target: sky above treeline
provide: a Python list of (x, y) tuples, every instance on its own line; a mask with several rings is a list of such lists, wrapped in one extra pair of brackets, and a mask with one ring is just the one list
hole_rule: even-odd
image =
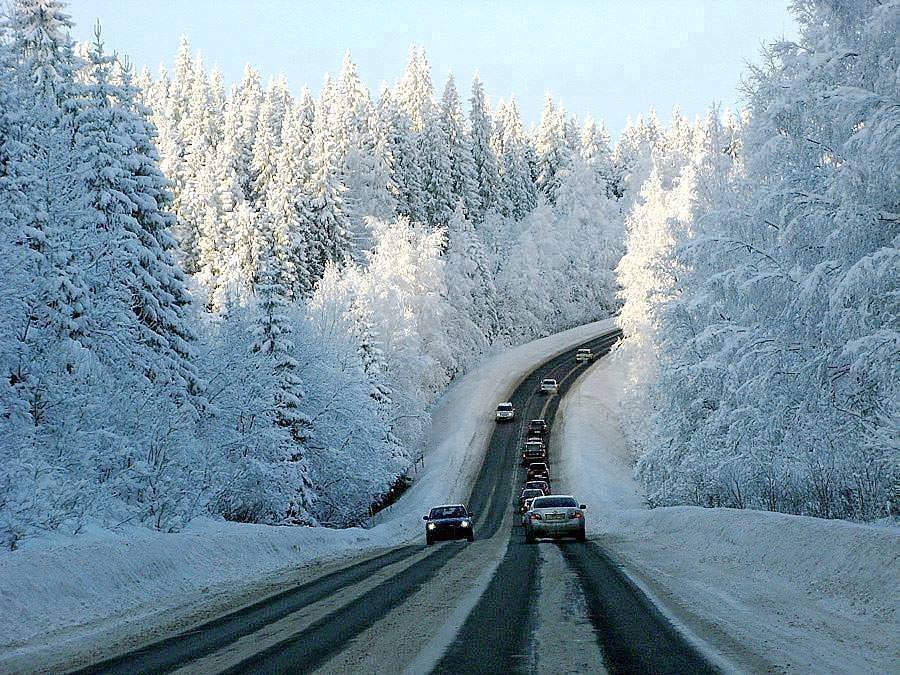
[(467, 92), (472, 76), (479, 71), (493, 103), (514, 94), (527, 124), (538, 122), (546, 91), (582, 120), (586, 115), (604, 119), (615, 138), (629, 116), (654, 108), (664, 121), (676, 103), (688, 117), (703, 113), (714, 100), (732, 108), (740, 105), (739, 83), (747, 63), (758, 59), (762, 46), (781, 36), (796, 37), (797, 26), (784, 0), (533, 0), (379, 1), (345, 0), (334, 2), (295, 0), (73, 0), (68, 9), (75, 23), (74, 39), (90, 40), (95, 21), (100, 18), (107, 48), (129, 54), (137, 67), (149, 66), (155, 72), (161, 63), (171, 68), (181, 35), (203, 54), (207, 69), (217, 64), (228, 86), (240, 79), (245, 63), (252, 64), (265, 80), (283, 73), (295, 94), (306, 84), (316, 95), (326, 72), (337, 73), (344, 53), (349, 49), (363, 80), (376, 96), (383, 81), (393, 86), (404, 69), (410, 44), (425, 46), (438, 95), (449, 72), (453, 71), (460, 89)]

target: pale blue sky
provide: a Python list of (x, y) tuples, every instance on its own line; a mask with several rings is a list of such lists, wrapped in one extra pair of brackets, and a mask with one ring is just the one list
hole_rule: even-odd
[(76, 24), (74, 38), (88, 40), (95, 18), (101, 18), (107, 47), (128, 53), (138, 68), (146, 64), (155, 72), (160, 62), (171, 66), (181, 34), (187, 36), (193, 48), (202, 51), (208, 67), (218, 64), (228, 84), (240, 78), (245, 63), (251, 62), (264, 77), (284, 73), (294, 93), (306, 84), (317, 93), (325, 72), (337, 72), (345, 49), (350, 50), (364, 81), (376, 95), (383, 80), (392, 85), (402, 72), (410, 43), (424, 44), (438, 93), (451, 69), (466, 97), (472, 76), (479, 71), (492, 101), (515, 94), (527, 124), (538, 121), (546, 90), (582, 119), (588, 114), (603, 119), (616, 136), (628, 116), (654, 108), (665, 121), (675, 103), (690, 117), (703, 112), (714, 99), (732, 107), (740, 101), (737, 86), (747, 61), (757, 60), (762, 45), (782, 35), (795, 36), (797, 28), (784, 0), (455, 0), (346, 1), (234, 0), (74, 0), (68, 8)]

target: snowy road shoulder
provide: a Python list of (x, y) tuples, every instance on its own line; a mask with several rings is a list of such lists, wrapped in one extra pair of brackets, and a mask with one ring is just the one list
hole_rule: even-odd
[(593, 367), (577, 384), (562, 403), (554, 433), (554, 447), (560, 448), (562, 488), (589, 504), (589, 531), (670, 614), (719, 656), (743, 671), (767, 668), (796, 672), (896, 672), (900, 665), (897, 582), (900, 530), (766, 512), (684, 507), (647, 510), (643, 505), (640, 487), (631, 476), (628, 444), (623, 436), (617, 411), (624, 373), (619, 353)]

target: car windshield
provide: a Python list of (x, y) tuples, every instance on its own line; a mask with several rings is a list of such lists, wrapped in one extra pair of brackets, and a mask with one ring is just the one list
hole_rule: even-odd
[(574, 507), (578, 506), (574, 498), (570, 497), (563, 497), (551, 496), (549, 497), (539, 497), (534, 500), (532, 507), (536, 509), (543, 508)]
[(523, 491), (523, 498), (529, 498), (538, 497), (543, 495), (543, 490), (537, 489), (527, 489)]
[(431, 519), (462, 518), (467, 516), (465, 508), (461, 506), (442, 506), (431, 509), (429, 517)]

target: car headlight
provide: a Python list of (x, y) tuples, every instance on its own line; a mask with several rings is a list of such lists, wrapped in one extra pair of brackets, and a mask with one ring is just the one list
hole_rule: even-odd
[(432, 530), (436, 527), (434, 523), (429, 523), (427, 524), (427, 528), (428, 530)]
[(461, 527), (467, 528), (465, 527), (470, 527), (470, 521), (467, 520), (463, 520), (461, 523)]

